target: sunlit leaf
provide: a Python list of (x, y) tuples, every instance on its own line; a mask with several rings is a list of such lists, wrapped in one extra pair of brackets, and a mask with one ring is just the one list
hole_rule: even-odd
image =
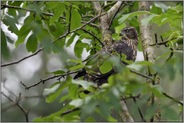
[(100, 71), (103, 75), (104, 74), (112, 70), (112, 63), (111, 65), (110, 61), (107, 60), (105, 61), (104, 62), (100, 67)]
[(72, 83), (79, 85), (81, 85), (85, 90), (89, 89), (90, 86), (95, 86), (95, 84), (94, 83), (83, 80), (74, 80), (73, 78)]
[(83, 104), (83, 100), (81, 99), (74, 99), (76, 100), (72, 100), (69, 104), (75, 106), (75, 107), (79, 107)]

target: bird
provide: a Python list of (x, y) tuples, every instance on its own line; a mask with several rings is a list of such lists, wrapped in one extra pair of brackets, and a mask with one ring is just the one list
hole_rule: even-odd
[[(130, 26), (123, 28), (120, 32), (121, 39), (117, 41), (114, 41), (111, 45), (107, 46), (105, 46), (98, 52), (93, 56), (89, 58), (86, 64), (87, 67), (84, 68), (74, 76), (74, 79), (76, 79), (83, 76), (84, 78), (82, 79), (89, 81), (93, 81), (91, 82), (97, 83), (98, 86), (102, 85), (103, 83), (107, 83), (108, 77), (113, 74), (116, 73), (113, 67), (112, 68), (111, 70), (106, 73), (102, 73), (99, 68), (104, 62), (110, 58), (110, 57), (120, 55), (118, 56), (122, 56), (123, 53), (126, 57), (126, 60), (134, 62), (136, 58), (137, 54), (138, 39), (138, 35), (137, 31), (134, 27)], [(123, 63), (127, 66), (127, 62), (121, 61)]]

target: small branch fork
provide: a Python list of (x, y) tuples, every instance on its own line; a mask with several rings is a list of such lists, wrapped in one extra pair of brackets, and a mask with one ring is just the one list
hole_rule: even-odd
[(76, 73), (80, 72), (79, 71), (78, 69), (78, 71), (70, 72), (64, 74), (56, 75), (43, 79), (42, 79), (38, 82), (32, 85), (28, 86), (26, 86), (21, 80), (20, 83), (26, 88), (24, 89), (29, 89), (38, 85), (42, 83), (43, 84), (47, 81), (53, 79), (58, 78), (59, 81), (60, 79), (65, 77), (66, 76)]
[(150, 44), (149, 46), (155, 46), (156, 44), (157, 48), (159, 45), (165, 45), (163, 46), (168, 47), (167, 43), (172, 41), (173, 40), (178, 38), (174, 37), (174, 38), (164, 41), (162, 36), (160, 36), (162, 42), (158, 43), (157, 33), (156, 35), (155, 33), (155, 44)]
[[(162, 42), (158, 43), (157, 33), (156, 35), (155, 33), (155, 44), (151, 44), (150, 46), (154, 46), (158, 47), (162, 45), (166, 46), (165, 47), (169, 47), (170, 51), (171, 50), (170, 56), (166, 59), (166, 63), (171, 57), (172, 59), (172, 57), (174, 54), (174, 49), (171, 47), (168, 46), (170, 45), (166, 44), (172, 41), (173, 40), (178, 38), (174, 37), (171, 39), (164, 41), (162, 36), (160, 36)], [(176, 50), (177, 50), (177, 49), (176, 48)]]
[(25, 117), (27, 123), (28, 121), (29, 123), (29, 119), (28, 114), (29, 114), (29, 110), (27, 111), (21, 106), (19, 102), (21, 101), (21, 92), (19, 95), (17, 99), (16, 100), (15, 102), (12, 98), (11, 98), (7, 96), (4, 92), (2, 92), (0, 93), (10, 101), (14, 103), (23, 113)]

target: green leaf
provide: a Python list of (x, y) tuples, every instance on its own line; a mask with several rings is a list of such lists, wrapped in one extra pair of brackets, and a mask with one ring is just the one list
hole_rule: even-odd
[(112, 70), (112, 63), (111, 65), (110, 61), (107, 60), (105, 61), (104, 62), (100, 67), (100, 71), (103, 75), (104, 74)]
[(7, 42), (6, 37), (3, 31), (2, 30), (1, 28), (1, 49), (2, 47), (1, 51), (2, 57), (6, 59), (9, 58), (10, 53), (9, 50), (8, 45), (7, 47)]
[(54, 9), (57, 5), (58, 7), (58, 2), (54, 2), (50, 1), (45, 3), (47, 4), (46, 5), (47, 9)]
[(60, 82), (57, 82), (53, 84), (53, 86), (52, 84), (50, 88), (45, 88), (43, 94), (43, 95), (47, 95), (46, 96), (53, 93), (59, 88), (60, 84)]
[(8, 30), (12, 32), (13, 33), (17, 34), (18, 30), (17, 25), (16, 27), (16, 23), (17, 23), (15, 18), (9, 16), (5, 16), (4, 20), (3, 18), (2, 20), (4, 24), (8, 26)]
[(83, 100), (81, 99), (74, 99), (76, 100), (72, 100), (69, 104), (76, 107), (80, 107), (83, 103)]
[[(161, 111), (161, 115), (163, 119), (167, 119), (169, 121), (179, 121), (180, 117), (180, 115), (175, 111), (177, 110), (175, 110), (170, 106), (164, 106), (162, 110)], [(182, 119), (181, 118), (181, 120), (182, 120)]]
[(57, 29), (56, 25), (54, 24), (56, 23), (52, 23), (49, 25), (49, 29), (51, 32), (55, 32)]
[(37, 41), (36, 35), (32, 34), (28, 39), (26, 45), (27, 50), (28, 52), (32, 52), (32, 53), (36, 51), (37, 49), (38, 42)]
[(64, 74), (65, 72), (61, 70), (57, 70), (57, 71), (50, 72), (46, 72), (49, 74), (53, 74), (57, 75), (60, 74)]
[[(71, 21), (71, 25), (70, 29), (73, 30), (81, 26), (81, 16), (77, 10), (72, 8), (72, 12)], [(69, 10), (68, 9), (68, 11), (69, 11)]]
[[(78, 94), (79, 88), (78, 90), (78, 85), (71, 83), (68, 88), (68, 94), (70, 98), (70, 99), (74, 99), (78, 98), (79, 95)], [(71, 81), (73, 81), (72, 79)]]
[(131, 18), (135, 16), (141, 15), (144, 14), (152, 14), (148, 11), (135, 11), (137, 12), (128, 13), (130, 14), (122, 15), (122, 16), (118, 21), (119, 24), (123, 23), (126, 19)]
[(94, 83), (83, 80), (74, 80), (73, 78), (72, 83), (75, 84), (80, 85), (86, 90), (88, 90), (90, 86), (96, 86)]
[(149, 24), (151, 20), (155, 17), (158, 17), (158, 15), (154, 14), (152, 14), (142, 19), (141, 22), (144, 26), (145, 25)]
[(68, 69), (72, 71), (74, 70), (78, 70), (84, 67), (84, 65), (83, 64), (79, 64), (79, 65), (71, 67), (71, 68)]
[(70, 98), (68, 94), (63, 96), (62, 96), (59, 101), (60, 103)]
[(67, 62), (80, 63), (82, 63), (82, 60), (80, 59), (68, 59)]
[(74, 48), (75, 55), (79, 58), (81, 58), (82, 52), (83, 52), (83, 48), (79, 46), (81, 45), (79, 44), (83, 43), (79, 40), (78, 40), (75, 45)]
[(60, 2), (59, 2), (55, 9), (54, 14), (54, 16), (50, 19), (50, 23), (52, 23), (56, 21), (58, 21), (58, 20), (64, 11), (65, 9), (65, 4)]
[(25, 40), (25, 39), (31, 30), (32, 26), (29, 25), (33, 25), (31, 24), (35, 21), (33, 21), (34, 19), (32, 15), (31, 14), (24, 20), (24, 24), (20, 29), (18, 33), (17, 32), (18, 39), (15, 44), (16, 47), (20, 44), (24, 42)]
[(76, 35), (74, 33), (67, 42), (66, 47), (70, 46), (73, 42)]
[(64, 82), (58, 82), (54, 84), (49, 88), (44, 89), (44, 95), (47, 95), (46, 100), (47, 103), (50, 103), (54, 101), (57, 97), (61, 95), (61, 93), (68, 85), (66, 81), (62, 81)]
[(152, 85), (151, 88), (152, 92), (158, 97), (164, 96), (162, 94), (163, 90), (160, 85)]
[[(150, 12), (157, 14), (161, 14), (162, 13), (162, 9), (159, 7), (155, 6), (155, 4), (153, 4), (150, 10)], [(158, 4), (157, 3), (157, 5), (158, 5)]]

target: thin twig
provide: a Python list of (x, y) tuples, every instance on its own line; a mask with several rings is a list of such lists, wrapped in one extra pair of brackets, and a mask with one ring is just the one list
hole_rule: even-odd
[(150, 76), (146, 75), (134, 70), (130, 69), (131, 72), (141, 76), (148, 79), (153, 80), (155, 80)]
[(7, 98), (7, 99), (15, 104), (16, 104), (17, 107), (23, 112), (25, 116), (26, 122), (29, 122), (28, 115), (29, 111), (27, 111), (19, 104), (19, 100), (15, 101), (2, 92), (1, 93), (2, 95)]
[[(140, 106), (137, 106), (139, 113), (143, 122), (147, 122), (146, 121), (140, 108), (138, 107)], [(134, 98), (133, 96), (133, 100), (136, 105), (137, 103), (135, 96)]]
[(70, 6), (69, 15), (69, 19), (68, 30), (68, 34), (70, 31), (71, 26), (71, 22), (72, 10), (72, 4)]
[[(23, 8), (16, 6), (14, 6), (3, 4), (0, 6), (3, 8), (11, 8), (9, 9), (13, 8), (11, 9), (17, 9), (29, 12), (36, 13), (36, 11), (29, 9)], [(54, 14), (52, 13), (41, 12), (41, 14), (48, 16), (54, 16)], [(59, 18), (66, 20), (66, 18), (61, 16)]]
[(81, 109), (79, 108), (74, 108), (73, 110), (67, 111), (63, 113), (60, 115), (61, 117), (68, 114), (73, 112), (78, 111)]
[(95, 35), (88, 31), (84, 29), (80, 29), (94, 37), (103, 47), (104, 45), (100, 40), (100, 39), (95, 36)]
[[(102, 14), (100, 15), (99, 15), (95, 17), (88, 21), (78, 28), (75, 29), (69, 32), (67, 32), (61, 36), (57, 38), (57, 39), (52, 42), (53, 43), (57, 42), (56, 41), (61, 39), (67, 36), (68, 34), (73, 33), (76, 31), (80, 30), (81, 29), (90, 23), (94, 21), (99, 17), (104, 15), (106, 14)], [(17, 64), (33, 56), (37, 54), (45, 48), (40, 48), (40, 49), (33, 54), (32, 54), (21, 59), (20, 60), (5, 64), (2, 64), (1, 67), (4, 67), (12, 65)]]
[(56, 41), (61, 39), (67, 36), (68, 34), (73, 33), (81, 29), (90, 23), (96, 20), (97, 18), (102, 16), (106, 14), (107, 13), (101, 14), (100, 14), (88, 21), (79, 27), (69, 32), (67, 31), (66, 33), (59, 37), (51, 43), (55, 43)]
[(163, 95), (177, 103), (183, 106), (183, 103), (172, 97), (164, 92), (162, 92)]
[(158, 45), (156, 46), (161, 45), (165, 45), (169, 42), (177, 38), (175, 36), (174, 38), (167, 40), (163, 42), (152, 44), (151, 44), (148, 46), (153, 46)]
[(21, 59), (17, 61), (12, 62), (10, 63), (2, 64), (1, 67), (4, 67), (16, 64), (20, 63), (20, 62), (25, 60), (31, 57), (36, 55), (44, 49), (42, 48), (41, 48), (34, 53)]
[(32, 85), (28, 86), (26, 86), (21, 80), (20, 83), (26, 88), (24, 89), (29, 89), (38, 85), (42, 83), (44, 84), (46, 81), (56, 78), (64, 77), (69, 75), (72, 74), (79, 72), (79, 71), (80, 70), (68, 73), (57, 75), (52, 76), (44, 79), (42, 79), (38, 82)]

